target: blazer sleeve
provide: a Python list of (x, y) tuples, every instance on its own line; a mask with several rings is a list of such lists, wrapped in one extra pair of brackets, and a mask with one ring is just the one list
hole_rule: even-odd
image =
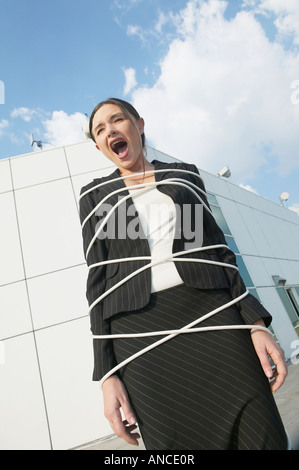
[[(112, 341), (108, 339), (106, 340), (93, 339), (94, 363), (93, 380), (98, 381), (116, 365)], [(107, 259), (107, 251), (104, 240), (96, 239), (88, 255), (86, 253), (91, 240), (95, 233), (95, 229), (97, 221), (96, 216), (93, 214), (84, 225), (82, 229), (84, 255), (88, 266)], [(86, 295), (89, 306), (105, 291), (106, 277), (106, 266), (102, 266), (89, 269), (87, 284)], [(92, 309), (90, 313), (91, 330), (93, 335), (110, 335), (110, 325), (109, 321), (103, 320), (102, 311), (102, 305), (100, 301)], [(96, 205), (91, 191), (80, 199), (79, 209), (81, 225), (86, 218), (92, 211)], [(81, 189), (81, 195), (90, 188), (90, 185)]]
[[(245, 324), (252, 324), (256, 321), (261, 318), (264, 320), (266, 326), (268, 327), (272, 321), (272, 317), (269, 312), (265, 309), (255, 296), (250, 293), (238, 303), (241, 316)], [(238, 271), (232, 268), (224, 268), (229, 285), (230, 292), (233, 299), (237, 298), (247, 290), (241, 276)], [(227, 245), (223, 232), (217, 224), (214, 218), (205, 210), (204, 222), (208, 231), (208, 237), (210, 244), (223, 244)], [(219, 248), (217, 251), (219, 261), (237, 266), (236, 257), (234, 253), (229, 248)], [(196, 177), (194, 177), (193, 181), (198, 187), (206, 192), (204, 184), (202, 180)], [(190, 170), (198, 174), (200, 173), (195, 165), (188, 165)], [(201, 197), (210, 209), (207, 197), (200, 193), (200, 197)]]

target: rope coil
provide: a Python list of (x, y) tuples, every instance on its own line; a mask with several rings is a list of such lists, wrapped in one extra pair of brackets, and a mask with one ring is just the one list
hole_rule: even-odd
[[(116, 372), (125, 365), (145, 353), (180, 334), (220, 330), (247, 329), (256, 329), (264, 331), (272, 335), (271, 331), (265, 327), (254, 325), (235, 325), (212, 327), (204, 327), (192, 328), (208, 318), (233, 305), (239, 302), (250, 293), (247, 289), (243, 294), (182, 328), (177, 330), (170, 330), (131, 334), (105, 335), (92, 335), (93, 339), (103, 340), (104, 339), (111, 339), (156, 336), (164, 335), (164, 337), (126, 359), (109, 371), (100, 381), (100, 386), (102, 386), (105, 380)], [(194, 248), (175, 253), (170, 256), (159, 259), (154, 259), (148, 256), (133, 257), (101, 261), (88, 266), (89, 270), (112, 263), (116, 263), (141, 260), (149, 260), (150, 263), (134, 271), (102, 294), (90, 305), (88, 313), (89, 315), (93, 308), (108, 295), (130, 279), (143, 271), (159, 264), (171, 261), (174, 262), (196, 262), (210, 264), (238, 270), (237, 266), (231, 264), (209, 260), (205, 260), (193, 258), (180, 258), (180, 256), (200, 251), (204, 251), (212, 249), (223, 248), (229, 249), (227, 245), (221, 244)], [(194, 187), (206, 196), (206, 193), (192, 182), (179, 178), (169, 178), (160, 182), (142, 183), (129, 187), (132, 189), (137, 189), (133, 196), (141, 194), (155, 188), (160, 184), (167, 184), (180, 186), (189, 189), (210, 214), (213, 215), (208, 206), (193, 188)], [(86, 252), (86, 260), (95, 241), (118, 206), (131, 197), (129, 194), (120, 199), (112, 208), (106, 216), (90, 242)], [(80, 195), (79, 201), (90, 192), (107, 184), (135, 176), (150, 173), (166, 172), (166, 169), (145, 172), (121, 177), (101, 183), (91, 188)], [(116, 190), (110, 193), (97, 204), (84, 220), (82, 223), (82, 229), (91, 216), (96, 212), (107, 199), (114, 195), (127, 190), (127, 187)], [(179, 169), (171, 169), (171, 172), (176, 171), (191, 174), (202, 180), (199, 174), (192, 171)]]

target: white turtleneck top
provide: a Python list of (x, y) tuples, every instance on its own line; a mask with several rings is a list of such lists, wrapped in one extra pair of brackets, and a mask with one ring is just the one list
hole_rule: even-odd
[[(137, 190), (129, 190), (138, 214), (144, 233), (147, 238), (151, 252), (152, 260), (164, 258), (172, 255), (172, 247), (175, 234), (176, 220), (176, 210), (172, 199), (155, 188), (141, 194), (134, 194)], [(183, 281), (178, 273), (174, 262), (170, 261), (155, 266), (151, 268), (151, 292), (157, 292), (183, 283)]]

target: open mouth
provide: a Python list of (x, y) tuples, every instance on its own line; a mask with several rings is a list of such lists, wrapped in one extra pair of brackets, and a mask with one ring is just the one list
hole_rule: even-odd
[(118, 157), (122, 158), (123, 157), (127, 154), (128, 146), (126, 141), (122, 140), (119, 140), (112, 143), (111, 147), (112, 151), (118, 155)]

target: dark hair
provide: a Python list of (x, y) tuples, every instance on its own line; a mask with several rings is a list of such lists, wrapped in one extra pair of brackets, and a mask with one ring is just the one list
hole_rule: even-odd
[[(93, 110), (90, 117), (89, 124), (89, 130), (90, 136), (95, 142), (94, 134), (93, 136), (92, 129), (92, 125), (94, 117), (97, 111), (103, 106), (107, 104), (113, 104), (121, 108), (125, 115), (131, 120), (130, 114), (131, 115), (138, 121), (140, 118), (140, 116), (136, 109), (129, 103), (121, 99), (117, 98), (109, 98), (99, 103), (98, 104)], [(142, 148), (146, 147), (145, 146), (145, 137), (144, 132), (141, 136), (142, 142)]]

